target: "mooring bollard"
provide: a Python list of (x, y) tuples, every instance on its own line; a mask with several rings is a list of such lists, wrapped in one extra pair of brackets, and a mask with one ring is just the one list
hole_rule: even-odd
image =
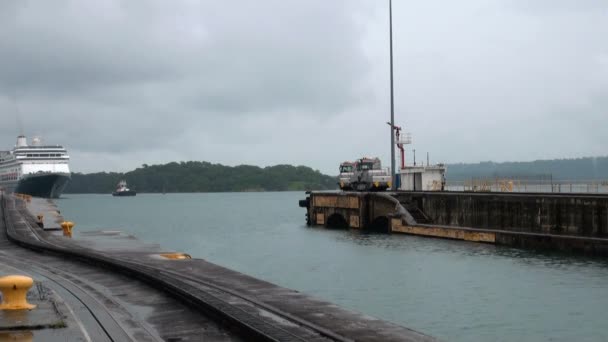
[(0, 342), (4, 341), (19, 342), (32, 342), (34, 337), (33, 332), (29, 331), (25, 331), (21, 330), (23, 331), (0, 331)]
[(75, 224), (73, 222), (69, 221), (64, 221), (59, 225), (61, 226), (63, 231), (63, 235), (66, 236), (71, 237), (72, 235), (72, 230)]
[(191, 259), (191, 257), (189, 254), (185, 253), (162, 253), (161, 256), (168, 259), (177, 260)]
[(0, 278), (0, 290), (2, 293), (2, 302), (0, 305), (0, 309), (5, 310), (17, 310), (32, 309), (36, 307), (36, 305), (29, 304), (26, 299), (27, 293), (33, 284), (33, 279), (27, 276), (15, 275), (11, 275)]

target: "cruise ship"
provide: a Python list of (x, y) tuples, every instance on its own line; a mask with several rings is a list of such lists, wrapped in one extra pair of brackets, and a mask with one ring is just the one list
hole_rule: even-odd
[(28, 145), (26, 136), (20, 135), (17, 139), (17, 143), (12, 151), (0, 151), (0, 191), (28, 194), (32, 196), (50, 198), (58, 198), (70, 180), (69, 157), (65, 148), (58, 145), (43, 145), (38, 137), (32, 139), (31, 145)]

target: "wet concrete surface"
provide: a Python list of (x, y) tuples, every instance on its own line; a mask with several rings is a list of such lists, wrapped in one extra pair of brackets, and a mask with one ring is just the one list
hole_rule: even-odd
[[(57, 305), (56, 295), (49, 289), (43, 285), (43, 283), (37, 282), (29, 291), (27, 295), (27, 302), (37, 306), (33, 309), (29, 310), (0, 310), (0, 330), (23, 330), (34, 329), (57, 328), (65, 326), (65, 323)], [(7, 274), (5, 265), (0, 265), (0, 273)]]
[[(120, 273), (116, 273), (78, 261), (33, 251), (19, 247), (8, 241), (3, 231), (0, 240), (0, 275), (19, 274), (31, 276), (37, 285), (27, 294), (34, 300), (37, 295), (35, 287), (49, 288), (65, 326), (61, 324), (51, 326), (48, 318), (44, 317), (48, 310), (41, 311), (37, 309), (21, 311), (21, 321), (26, 321), (40, 329), (29, 329), (26, 325), (5, 333), (23, 334), (27, 337), (30, 332), (35, 341), (197, 341), (205, 340), (214, 341), (241, 341), (242, 339), (199, 312), (188, 307), (165, 293)], [(59, 232), (42, 232), (51, 236), (55, 236), (59, 239), (65, 239)], [(0, 319), (5, 324), (10, 324), (9, 315)], [(41, 309), (45, 309), (45, 304), (39, 301), (33, 300), (32, 304), (42, 303)]]
[(32, 197), (29, 202), (27, 206), (28, 210), (32, 216), (37, 218), (40, 214), (42, 217), (42, 228), (46, 230), (62, 230), (60, 225), (64, 220), (64, 219), (60, 211), (54, 204), (51, 199), (48, 199)]
[(50, 287), (46, 278), (28, 268), (11, 266), (12, 262), (6, 263), (2, 261), (6, 256), (6, 249), (3, 243), (0, 255), (0, 274), (5, 275), (16, 274), (28, 276), (34, 279), (34, 284), (27, 294), (28, 303), (36, 305), (36, 308), (29, 310), (0, 310), (0, 341), (48, 341), (52, 342), (59, 341), (87, 341), (87, 335), (81, 329), (72, 309), (67, 305), (62, 297)]

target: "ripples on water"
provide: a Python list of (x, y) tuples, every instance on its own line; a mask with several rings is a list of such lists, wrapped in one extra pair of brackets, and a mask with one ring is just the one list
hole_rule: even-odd
[(113, 198), (108, 195), (67, 195), (58, 202), (63, 214), (77, 222), (76, 232), (104, 228), (119, 228), (147, 241), (188, 253), (284, 286), (300, 290), (362, 312), (398, 323), (449, 341), (608, 341), (608, 329), (605, 324), (605, 310), (608, 306), (608, 263), (604, 260), (528, 251), (476, 243), (399, 235), (386, 235), (305, 227), (304, 209), (297, 207), (297, 200), (305, 198), (303, 193), (226, 193), (220, 194), (189, 194), (139, 195), (134, 198)]

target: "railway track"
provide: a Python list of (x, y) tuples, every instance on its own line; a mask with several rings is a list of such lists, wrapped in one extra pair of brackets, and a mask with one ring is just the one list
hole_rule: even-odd
[[(119, 323), (119, 319), (100, 302), (100, 293), (94, 294), (79, 283), (79, 281), (60, 268), (49, 265), (47, 257), (36, 258), (37, 255), (17, 246), (9, 240), (5, 210), (0, 210), (0, 262), (6, 268), (14, 269), (16, 273), (26, 272), (37, 278), (46, 280), (46, 285), (59, 294), (67, 309), (71, 313), (70, 317), (74, 319), (84, 340), (89, 341), (135, 341), (132, 334)], [(160, 337), (154, 333), (139, 334), (138, 341), (161, 341)], [(102, 296), (101, 300), (110, 300)], [(27, 256), (27, 261), (23, 258)]]
[[(20, 246), (40, 252), (58, 255), (70, 259), (75, 259), (118, 272), (140, 280), (167, 293), (198, 310), (250, 340), (263, 341), (352, 341), (352, 340), (318, 325), (295, 316), (255, 299), (219, 285), (164, 268), (156, 267), (124, 257), (111, 256), (101, 252), (83, 248), (74, 244), (58, 244), (50, 241), (41, 234), (35, 222), (23, 204), (5, 196), (1, 199), (2, 215), (7, 240)], [(94, 302), (82, 303), (89, 306), (92, 316), (97, 313), (100, 325), (104, 325), (108, 331), (108, 340), (113, 341), (127, 340), (115, 335), (120, 334), (120, 325), (116, 326), (117, 321), (112, 322), (105, 314), (96, 312), (100, 309), (94, 306)], [(59, 279), (57, 284), (71, 286), (58, 272), (53, 275)], [(71, 293), (79, 292), (78, 288), (70, 287)]]

